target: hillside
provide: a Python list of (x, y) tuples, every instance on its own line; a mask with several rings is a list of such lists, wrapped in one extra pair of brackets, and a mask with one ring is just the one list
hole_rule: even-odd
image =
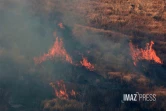
[[(24, 0), (2, 0), (0, 3), (0, 87), (0, 110), (7, 111), (129, 111), (134, 111), (139, 110), (144, 111), (165, 110), (166, 100), (166, 24), (166, 0)], [(144, 94), (156, 94), (156, 101), (145, 101), (145, 97), (142, 101), (123, 101), (123, 94), (134, 94), (137, 92)]]

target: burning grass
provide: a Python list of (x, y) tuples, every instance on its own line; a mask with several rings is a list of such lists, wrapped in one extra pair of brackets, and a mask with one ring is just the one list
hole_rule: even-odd
[(87, 59), (88, 58), (84, 58), (84, 56), (81, 62), (80, 60), (81, 65), (87, 68), (88, 70), (93, 71), (95, 67), (94, 66), (94, 65), (90, 63)]
[[(34, 71), (27, 71), (27, 66), (16, 66), (15, 61), (10, 62), (9, 57), (7, 61), (1, 58), (2, 61), (0, 65), (0, 73), (5, 76), (9, 74), (11, 85), (7, 86), (6, 78), (2, 77), (2, 86), (13, 89), (16, 89), (16, 96), (12, 93), (11, 98), (15, 97), (16, 102), (19, 102), (29, 109), (21, 109), (32, 111), (28, 108), (33, 108), (34, 106), (39, 105), (39, 102), (51, 97), (51, 99), (44, 101), (43, 109), (39, 110), (48, 111), (79, 111), (85, 109), (85, 111), (109, 111), (114, 109), (121, 110), (143, 110), (149, 106), (143, 107), (141, 102), (137, 104), (132, 109), (133, 103), (121, 104), (120, 101), (122, 96), (125, 92), (144, 91), (144, 92), (150, 89), (156, 85), (165, 85), (165, 80), (162, 84), (160, 80), (165, 78), (165, 69), (161, 66), (163, 58), (161, 60), (153, 47), (154, 42), (147, 43), (145, 49), (139, 48), (135, 46), (130, 42), (130, 51), (135, 65), (142, 60), (153, 61), (157, 63), (158, 67), (145, 66), (145, 67), (140, 66), (143, 70), (137, 72), (138, 67), (134, 67), (128, 51), (123, 49), (128, 49), (128, 44), (127, 40), (139, 37), (143, 40), (148, 39), (143, 37), (147, 36), (152, 40), (156, 40), (150, 38), (150, 33), (158, 32), (159, 33), (164, 32), (165, 29), (163, 23), (164, 20), (158, 21), (164, 16), (158, 17), (165, 11), (159, 10), (160, 6), (163, 2), (158, 3), (152, 2), (152, 0), (145, 1), (141, 0), (134, 2), (131, 0), (127, 1), (121, 0), (87, 0), (83, 1), (79, 0), (73, 0), (69, 1), (65, 0), (29, 0), (32, 1), (36, 1), (36, 5), (38, 6), (38, 1), (43, 3), (40, 9), (45, 8), (39, 13), (42, 13), (41, 21), (39, 24), (45, 23), (49, 20), (48, 26), (53, 30), (56, 26), (51, 24), (55, 24), (59, 26), (58, 31), (65, 39), (66, 45), (61, 38), (57, 37), (54, 43), (47, 53), (35, 58), (34, 59), (35, 64), (40, 64), (46, 61), (51, 60), (60, 59), (71, 64), (65, 64), (58, 61), (51, 64), (44, 64), (39, 68), (30, 64), (28, 65), (34, 67)], [(70, 55), (65, 48), (65, 45), (70, 49), (74, 52), (76, 49), (82, 56), (82, 60), (80, 55)], [(165, 96), (166, 90), (155, 89), (153, 93)], [(152, 9), (147, 7), (152, 7), (152, 4), (157, 5), (159, 4), (159, 7)], [(79, 44), (73, 44), (74, 38), (78, 38), (78, 37), (82, 39), (76, 39)], [(162, 42), (157, 46), (164, 48), (165, 42)], [(7, 42), (1, 42), (3, 47), (11, 39), (6, 39)], [(23, 61), (21, 56), (16, 55), (19, 61)], [(53, 88), (55, 98), (50, 94)], [(85, 55), (84, 48), (88, 48), (88, 51)], [(79, 84), (78, 91), (74, 84)], [(89, 57), (93, 58), (93, 62), (91, 64)], [(165, 108), (165, 105), (156, 105), (160, 107)], [(158, 104), (158, 102), (162, 102), (162, 99), (154, 103), (154, 104)], [(4, 53), (0, 48), (0, 55)], [(41, 31), (42, 32), (44, 30), (37, 30), (37, 33)], [(140, 33), (134, 32), (139, 29)], [(99, 35), (102, 39), (97, 39)], [(161, 42), (163, 37), (159, 38)], [(54, 83), (49, 81), (58, 81)], [(50, 83), (51, 88), (47, 85)], [(55, 32), (53, 36), (57, 36)], [(8, 45), (8, 49), (12, 46)], [(115, 95), (110, 93), (115, 92)], [(46, 45), (45, 40), (43, 43)], [(48, 12), (48, 14), (42, 14)], [(27, 75), (21, 75), (22, 73)], [(154, 107), (148, 110), (154, 109)], [(36, 111), (37, 109), (32, 109)]]
[(136, 47), (130, 42), (129, 44), (132, 58), (134, 62), (134, 65), (136, 65), (139, 60), (148, 60), (148, 61), (152, 60), (157, 63), (162, 64), (162, 63), (161, 59), (157, 56), (156, 51), (151, 47), (155, 44), (154, 43), (152, 40), (151, 42), (146, 44), (146, 48), (144, 49), (140, 48), (142, 49), (140, 49)]
[(59, 80), (61, 81), (57, 81), (56, 83), (52, 83), (51, 81), (50, 86), (54, 89), (55, 95), (56, 97), (60, 99), (64, 99), (67, 100), (72, 98), (76, 98), (76, 97), (78, 93), (73, 89), (70, 89), (75, 87), (73, 85), (72, 87), (68, 85), (66, 87), (66, 85), (63, 80)]
[(48, 53), (47, 53), (42, 56), (35, 58), (34, 57), (35, 64), (39, 64), (47, 60), (54, 59), (56, 57), (60, 57), (64, 60), (72, 64), (72, 59), (68, 53), (67, 52), (63, 45), (63, 43), (62, 39), (57, 37), (55, 43), (54, 41), (54, 45), (49, 49)]

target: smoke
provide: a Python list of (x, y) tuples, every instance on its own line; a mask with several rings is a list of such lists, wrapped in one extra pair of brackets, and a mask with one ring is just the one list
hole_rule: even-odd
[[(102, 14), (98, 14), (95, 10), (100, 11), (94, 6), (100, 6), (95, 2), (90, 3), (89, 0), (72, 0), (68, 1), (58, 0), (1, 0), (0, 3), (0, 88), (11, 91), (10, 104), (20, 103), (30, 107), (39, 107), (42, 100), (51, 98), (52, 97), (49, 83), (61, 79), (82, 84), (93, 84), (96, 90), (101, 90), (101, 94), (105, 94), (102, 89), (98, 88), (97, 84), (101, 84), (103, 88), (109, 90), (110, 84), (104, 84), (105, 78), (112, 80), (115, 78), (121, 79), (121, 82), (124, 81), (128, 83), (137, 83), (136, 87), (143, 83), (144, 87), (150, 83), (149, 76), (147, 77), (141, 72), (135, 73), (135, 66), (133, 66), (133, 62), (130, 54), (129, 43), (130, 36), (118, 32), (118, 28), (111, 26), (111, 30), (104, 30), (100, 25), (104, 26), (105, 22), (110, 18), (102, 18)], [(61, 57), (62, 55), (66, 58), (72, 59), (73, 64), (65, 62), (55, 56), (57, 53)], [(38, 57), (41, 59), (45, 59), (39, 64), (35, 64), (34, 57)], [(56, 42), (55, 34), (61, 40)], [(121, 85), (118, 81), (117, 85), (121, 88)], [(160, 70), (160, 66), (157, 67), (156, 71)], [(161, 71), (161, 79), (164, 72)], [(58, 53), (59, 50), (55, 50), (56, 48), (62, 50)], [(31, 102), (35, 99), (36, 103)], [(89, 97), (87, 101), (89, 102)], [(59, 45), (59, 48), (56, 46)]]
[(1, 5), (0, 12), (1, 17), (0, 24), (1, 22), (0, 31), (1, 35), (0, 36), (0, 48), (4, 50), (2, 51), (1, 52), (1, 56), (5, 56), (10, 58), (16, 62), (17, 63), (19, 63), (27, 65), (32, 65), (33, 59), (33, 57), (37, 55), (46, 51), (50, 46), (50, 44), (52, 44), (54, 39), (52, 34), (54, 30), (54, 29), (50, 27), (49, 22), (42, 20), (39, 16), (35, 16), (33, 10), (31, 10), (31, 5), (28, 1), (24, 0), (25, 1), (19, 0), (3, 0), (5, 1), (1, 1)]
[[(49, 83), (43, 83), (48, 80), (54, 74), (55, 74), (54, 70), (55, 64), (47, 65), (46, 64), (46, 68), (40, 67), (35, 66), (33, 59), (36, 56), (38, 56), (46, 52), (54, 42), (55, 38), (53, 36), (53, 32), (56, 30), (50, 24), (48, 20), (43, 19), (43, 18), (36, 15), (32, 9), (32, 3), (27, 0), (1, 0), (0, 3), (0, 60), (0, 88), (4, 89), (10, 93), (10, 100), (5, 100), (11, 102), (11, 104), (16, 103), (20, 103), (29, 105), (27, 102), (31, 103), (34, 98), (40, 99), (50, 96), (48, 95), (52, 93), (48, 93), (50, 88), (46, 87), (47, 90), (43, 89)], [(40, 94), (36, 95), (38, 91)], [(27, 98), (27, 95), (31, 96)], [(47, 75), (47, 78), (44, 77)]]
[[(18, 103), (28, 105), (26, 106), (33, 105), (37, 107), (40, 105), (36, 103), (30, 104), (34, 99), (34, 98), (40, 101), (50, 97), (52, 93), (49, 92), (51, 88), (48, 83), (59, 79), (70, 80), (72, 75), (72, 81), (87, 81), (93, 82), (97, 79), (96, 75), (91, 75), (92, 78), (85, 78), (87, 72), (79, 67), (73, 75), (73, 67), (78, 67), (59, 61), (47, 61), (40, 65), (34, 65), (34, 57), (38, 57), (48, 52), (48, 51), (53, 45), (55, 41), (55, 37), (53, 35), (54, 32), (57, 32), (57, 36), (63, 39), (64, 43), (64, 47), (71, 56), (74, 57), (78, 55), (80, 59), (74, 58), (74, 62), (80, 63), (83, 57), (78, 54), (75, 55), (75, 51), (78, 51), (84, 55), (84, 57), (87, 57), (88, 62), (92, 62), (92, 64), (98, 64), (101, 60), (97, 62), (98, 55), (106, 61), (109, 59), (112, 52), (115, 51), (114, 48), (120, 47), (120, 43), (114, 43), (106, 40), (102, 40), (100, 35), (96, 34), (87, 33), (83, 33), (82, 39), (73, 38), (77, 36), (73, 33), (74, 24), (83, 23), (81, 24), (86, 25), (85, 18), (81, 18), (86, 14), (86, 12), (78, 13), (70, 13), (64, 9), (69, 6), (63, 6), (63, 3), (60, 1), (55, 1), (60, 4), (55, 9), (54, 4), (52, 0), (45, 1), (35, 0), (37, 1), (19, 0), (4, 0), (0, 2), (0, 65), (0, 88), (7, 90), (11, 93), (8, 101), (12, 104)], [(73, 6), (73, 9), (81, 5), (79, 0), (76, 2), (71, 2), (67, 5)], [(64, 29), (59, 29), (58, 25), (61, 21), (64, 25)], [(100, 52), (97, 56), (97, 53), (92, 54), (96, 50), (95, 48), (99, 49)], [(84, 53), (87, 51), (92, 49), (92, 51), (89, 55)], [(80, 80), (73, 80), (77, 78)], [(92, 80), (94, 76), (95, 80)], [(111, 49), (108, 53), (107, 51)], [(79, 9), (80, 12), (82, 9)]]
[[(131, 57), (130, 58), (128, 40), (129, 42), (129, 37), (125, 35), (119, 33), (115, 31), (112, 31), (104, 30), (100, 27), (96, 28), (92, 28), (91, 25), (92, 24), (90, 20), (94, 16), (96, 12), (93, 5), (94, 2), (90, 2), (87, 0), (83, 1), (79, 0), (66, 1), (66, 2), (58, 0), (45, 0), (46, 4), (44, 9), (50, 9), (49, 13), (56, 16), (54, 12), (58, 12), (62, 14), (60, 17), (61, 22), (67, 27), (71, 30), (72, 36), (72, 37), (65, 35), (66, 37), (64, 40), (64, 42), (67, 37), (67, 41), (69, 39), (73, 39), (80, 43), (84, 49), (89, 50), (92, 52), (87, 55), (91, 58), (91, 63), (92, 61), (100, 67), (103, 63), (104, 65), (109, 64), (108, 68), (109, 67), (115, 67), (113, 66), (117, 65), (122, 68), (119, 69), (126, 68), (126, 64), (125, 66), (126, 61), (130, 61)], [(80, 49), (79, 52), (84, 52), (83, 49)], [(116, 30), (117, 30), (116, 27), (111, 29)], [(74, 44), (70, 43), (70, 47)], [(98, 21), (99, 23), (102, 21)], [(71, 49), (74, 50), (76, 49)]]

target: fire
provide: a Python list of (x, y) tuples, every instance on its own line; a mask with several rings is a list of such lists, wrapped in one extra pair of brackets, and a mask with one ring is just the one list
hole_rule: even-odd
[(76, 93), (72, 88), (71, 95), (75, 97), (76, 95)]
[(67, 99), (69, 98), (69, 95), (67, 94), (66, 87), (63, 80), (59, 81), (57, 81), (55, 86), (53, 83), (50, 83), (50, 84), (53, 88), (55, 92), (55, 94), (58, 98)]
[(152, 60), (156, 62), (157, 63), (162, 64), (162, 63), (161, 59), (157, 56), (155, 50), (151, 47), (155, 44), (154, 43), (152, 40), (151, 42), (146, 44), (146, 48), (144, 49), (140, 48), (142, 49), (137, 48), (130, 42), (129, 44), (132, 58), (134, 62), (134, 65), (136, 65), (136, 63), (140, 60)]
[(77, 93), (72, 89), (72, 90), (66, 88), (66, 85), (63, 80), (59, 80), (61, 81), (57, 81), (54, 85), (54, 83), (50, 83), (50, 84), (53, 88), (56, 96), (57, 97), (61, 99), (69, 99), (70, 97), (74, 97), (75, 98)]
[(88, 62), (87, 58), (84, 58), (84, 56), (82, 61), (80, 61), (81, 65), (85, 67), (91, 71), (95, 70), (94, 69), (94, 65), (93, 65), (89, 62)]
[(48, 53), (43, 55), (43, 56), (36, 58), (34, 58), (35, 63), (38, 64), (39, 64), (47, 60), (52, 59), (55, 57), (62, 57), (63, 58), (68, 62), (72, 64), (72, 59), (63, 46), (63, 42), (62, 39), (57, 37), (55, 43), (54, 41), (54, 45), (49, 49)]
[(59, 23), (58, 26), (62, 29), (64, 29), (63, 23)]

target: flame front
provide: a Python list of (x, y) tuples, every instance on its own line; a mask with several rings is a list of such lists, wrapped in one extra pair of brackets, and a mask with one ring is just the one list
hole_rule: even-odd
[(58, 98), (67, 99), (69, 98), (69, 96), (66, 90), (66, 87), (63, 80), (59, 81), (57, 81), (55, 85), (52, 83), (49, 84), (53, 87), (55, 94)]
[(35, 63), (38, 64), (39, 64), (49, 59), (53, 59), (55, 57), (62, 57), (63, 58), (68, 62), (72, 64), (72, 59), (63, 46), (63, 42), (62, 39), (57, 37), (55, 43), (54, 41), (54, 46), (53, 44), (52, 48), (49, 49), (48, 53), (43, 55), (43, 56), (36, 58), (34, 58)]
[(93, 65), (89, 62), (88, 62), (87, 58), (84, 58), (84, 56), (82, 61), (80, 61), (81, 65), (85, 67), (91, 71), (95, 70), (94, 69), (94, 65)]
[(130, 42), (129, 44), (132, 58), (134, 62), (134, 65), (136, 65), (139, 60), (152, 60), (156, 62), (157, 63), (162, 64), (162, 63), (161, 59), (157, 56), (155, 50), (151, 47), (155, 44), (154, 43), (152, 40), (151, 42), (146, 44), (146, 48), (144, 49), (140, 48), (142, 49), (137, 48)]
[(56, 97), (60, 98), (61, 99), (67, 99), (76, 98), (76, 97), (78, 93), (76, 92), (74, 91), (76, 90), (71, 89), (68, 87), (66, 85), (63, 80), (59, 80), (61, 81), (57, 81), (55, 84), (51, 82), (50, 85), (50, 87), (51, 85), (54, 90)]

